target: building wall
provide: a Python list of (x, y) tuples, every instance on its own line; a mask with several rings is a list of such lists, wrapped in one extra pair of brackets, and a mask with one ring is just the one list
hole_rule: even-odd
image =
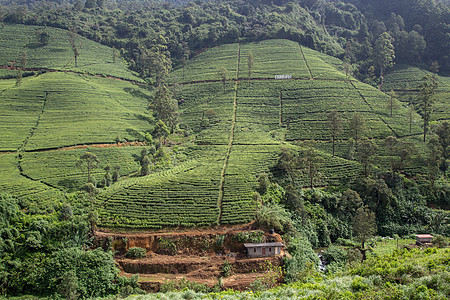
[(272, 256), (277, 255), (281, 253), (280, 248), (281, 247), (250, 247), (252, 248), (247, 248), (248, 254), (248, 255), (250, 258), (257, 257), (261, 257)]

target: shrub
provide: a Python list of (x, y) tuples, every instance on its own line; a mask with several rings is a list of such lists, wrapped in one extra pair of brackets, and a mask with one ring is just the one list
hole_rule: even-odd
[(292, 256), (292, 258), (287, 258), (285, 261), (285, 267), (286, 271), (285, 280), (287, 282), (294, 282), (301, 278), (299, 277), (305, 269), (308, 263), (313, 265), (313, 269), (317, 269), (319, 263), (319, 259), (317, 255), (312, 248), (307, 238), (303, 237), (299, 237), (293, 239), (289, 244), (287, 249)]
[(173, 291), (190, 290), (196, 292), (210, 292), (211, 289), (206, 285), (201, 284), (194, 282), (189, 281), (183, 278), (184, 279), (182, 279), (178, 281), (165, 281), (165, 282), (161, 284), (160, 291), (162, 293)]
[[(97, 249), (92, 251), (85, 251), (75, 248), (66, 248), (52, 254), (46, 262), (46, 266), (44, 267), (45, 273), (41, 275), (45, 284), (40, 286), (41, 291), (54, 292), (62, 288), (63, 285), (68, 283), (68, 279), (72, 287), (70, 289), (66, 289), (67, 295), (72, 295), (79, 294), (80, 297), (97, 297), (106, 295), (115, 292), (117, 287), (115, 283), (118, 277), (118, 270), (115, 266), (115, 263), (110, 252), (105, 252), (101, 249)], [(66, 277), (70, 274), (70, 278)]]
[(432, 241), (433, 245), (439, 248), (443, 248), (448, 246), (448, 242), (446, 238), (443, 236), (438, 234), (434, 236)]
[(357, 292), (367, 290), (369, 287), (370, 286), (366, 283), (365, 283), (363, 278), (358, 276), (356, 277), (355, 277), (351, 284), (351, 287), (353, 291)]
[(222, 275), (223, 277), (227, 277), (231, 275), (232, 265), (227, 261), (225, 261), (222, 267)]
[(130, 258), (144, 258), (146, 255), (146, 250), (140, 247), (132, 247), (131, 249), (130, 247), (125, 255), (125, 257)]
[(217, 235), (215, 239), (215, 245), (216, 249), (221, 249), (223, 246), (225, 238), (225, 235)]
[(347, 262), (347, 254), (345, 250), (339, 247), (335, 246), (330, 246), (323, 254), (324, 258), (330, 266), (333, 265), (336, 267), (344, 267)]
[(264, 238), (264, 232), (259, 230), (260, 231), (248, 231), (240, 232), (236, 235), (234, 237), (238, 242), (243, 243), (248, 242), (255, 243), (259, 243), (263, 242)]
[(353, 247), (357, 247), (361, 244), (357, 242), (349, 239), (339, 238), (338, 238), (336, 242), (336, 244), (343, 246)]
[(177, 247), (176, 243), (172, 240), (171, 239), (159, 238), (158, 241), (158, 248), (159, 252), (163, 254), (174, 255), (177, 253)]

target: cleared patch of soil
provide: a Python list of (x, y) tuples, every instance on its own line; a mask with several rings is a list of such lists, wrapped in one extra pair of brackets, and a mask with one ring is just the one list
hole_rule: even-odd
[[(221, 226), (210, 228), (197, 228), (193, 229), (179, 228), (175, 231), (129, 232), (114, 232), (103, 229), (96, 231), (94, 243), (98, 246), (111, 246), (117, 253), (115, 258), (123, 276), (130, 276), (138, 273), (141, 288), (149, 292), (157, 292), (165, 281), (179, 281), (183, 279), (214, 287), (222, 276), (223, 289), (246, 290), (257, 279), (264, 281), (268, 274), (267, 266), (268, 262), (274, 267), (281, 266), (283, 262), (283, 257), (288, 254), (282, 251), (281, 255), (269, 257), (255, 258), (251, 259), (247, 257), (243, 242), (237, 240), (239, 236), (250, 232), (259, 232), (262, 236), (264, 242), (284, 242), (278, 234), (263, 233), (256, 228), (253, 223), (230, 226)], [(125, 251), (132, 247), (140, 247), (146, 249), (146, 257), (138, 259), (124, 258)], [(224, 264), (229, 264), (231, 268), (231, 276), (223, 277)], [(218, 235), (223, 237), (223, 243), (219, 248), (216, 243)], [(171, 248), (162, 248), (163, 243), (175, 245)]]

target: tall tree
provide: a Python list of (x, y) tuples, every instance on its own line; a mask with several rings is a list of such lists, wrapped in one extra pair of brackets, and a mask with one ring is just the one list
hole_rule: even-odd
[(344, 61), (342, 67), (343, 70), (346, 76), (346, 80), (349, 81), (351, 76), (353, 72), (353, 68), (351, 63), (348, 61)]
[(433, 61), (430, 66), (430, 71), (437, 74), (438, 72), (439, 74), (439, 70), (440, 66), (438, 62), (439, 61)]
[(409, 132), (411, 135), (412, 131), (412, 124), (415, 120), (415, 110), (413, 102), (412, 104), (411, 102), (408, 108), (407, 115), (408, 113), (409, 127)]
[(380, 72), (380, 90), (382, 86), (384, 79), (383, 80), (386, 69), (394, 65), (395, 54), (394, 47), (392, 43), (394, 39), (386, 32), (380, 34), (375, 42), (373, 54), (373, 59), (375, 64), (378, 68)]
[(336, 137), (341, 135), (343, 131), (343, 120), (337, 110), (334, 110), (327, 115), (328, 121), (328, 127), (329, 127), (332, 138), (332, 155), (334, 158), (335, 154), (335, 141)]
[(384, 146), (389, 150), (391, 170), (392, 173), (402, 171), (413, 156), (416, 152), (414, 144), (400, 140), (392, 136), (387, 136), (384, 141)]
[(377, 152), (378, 148), (376, 144), (371, 140), (366, 139), (361, 142), (359, 151), (356, 153), (356, 157), (357, 161), (361, 163), (363, 165), (364, 169), (364, 176), (367, 177), (368, 175), (368, 170), (371, 163), (373, 159)]
[(218, 69), (217, 73), (218, 75), (221, 79), (223, 83), (224, 93), (226, 89), (226, 83), (228, 72), (226, 68), (224, 67), (222, 67)]
[(356, 236), (361, 243), (361, 247), (359, 249), (362, 255), (362, 261), (366, 260), (366, 251), (369, 250), (365, 248), (365, 241), (372, 236), (377, 232), (376, 223), (375, 213), (370, 210), (367, 206), (360, 206), (357, 210), (352, 222), (354, 235)]
[(117, 182), (120, 178), (120, 171), (121, 167), (120, 165), (116, 165), (115, 167), (114, 165), (114, 171), (112, 175), (112, 180), (113, 182)]
[(93, 177), (91, 175), (92, 170), (98, 167), (99, 163), (99, 161), (96, 155), (88, 151), (85, 151), (80, 157), (76, 164), (77, 166), (78, 167), (82, 169), (86, 169), (87, 173), (87, 182), (89, 183), (93, 183), (94, 181)]
[(111, 185), (112, 184), (112, 180), (111, 167), (112, 166), (108, 165), (103, 169), (105, 170), (105, 174), (103, 180), (103, 186), (105, 186), (106, 187)]
[(427, 160), (428, 172), (428, 179), (430, 183), (430, 187), (434, 193), (435, 188), (434, 184), (439, 175), (439, 168), (443, 161), (443, 149), (441, 145), (437, 136), (432, 136), (429, 140), (427, 144), (429, 152)]
[(17, 67), (16, 85), (16, 86), (20, 86), (22, 82), (23, 77), (22, 74), (22, 69), (21, 67)]
[(153, 107), (156, 111), (159, 119), (163, 121), (170, 129), (172, 133), (176, 125), (178, 124), (179, 120), (178, 104), (177, 100), (173, 98), (172, 92), (168, 89), (166, 85), (162, 84), (155, 90)]
[(441, 123), (436, 127), (435, 132), (438, 138), (438, 141), (441, 146), (442, 150), (442, 156), (443, 157), (442, 164), (442, 169), (445, 175), (448, 167), (450, 156), (450, 125), (448, 121), (445, 121)]
[(390, 112), (390, 117), (394, 116), (393, 115), (393, 109), (398, 107), (397, 99), (397, 95), (394, 90), (391, 90), (388, 94), (389, 98), (387, 98), (387, 102), (386, 105), (388, 109)]
[(25, 52), (23, 52), (21, 58), (21, 67), (22, 69), (26, 69), (27, 59), (27, 53)]
[(79, 51), (81, 47), (82, 42), (81, 41), (79, 46), (77, 46), (76, 36), (77, 36), (75, 29), (72, 29), (67, 32), (68, 33), (69, 41), (71, 45), (73, 51), (75, 63), (75, 67), (78, 67), (78, 63)]
[(314, 187), (314, 182), (320, 180), (322, 175), (319, 170), (320, 164), (324, 162), (324, 159), (319, 155), (318, 151), (314, 148), (314, 144), (306, 144), (305, 143), (306, 147), (299, 151), (298, 157), (300, 165), (304, 172), (308, 176), (309, 180), (309, 185), (311, 189)]
[(286, 172), (289, 177), (291, 183), (293, 184), (295, 181), (297, 177), (298, 171), (298, 157), (296, 153), (291, 149), (286, 147), (282, 147), (281, 150), (281, 155), (278, 164), (279, 167)]
[(170, 134), (170, 130), (168, 128), (162, 120), (159, 120), (156, 124), (154, 130), (154, 134), (159, 140), (160, 143), (161, 141), (162, 136), (164, 139), (163, 141), (165, 144), (167, 136)]
[(118, 52), (114, 46), (113, 45), (112, 52), (112, 59), (113, 63), (116, 63), (116, 59), (118, 55)]
[(247, 60), (248, 68), (248, 81), (250, 87), (250, 80), (253, 70), (254, 59), (253, 54), (254, 53), (250, 52), (248, 54), (248, 62)]
[(355, 141), (355, 150), (358, 151), (358, 141), (361, 137), (363, 134), (365, 130), (365, 121), (362, 115), (358, 112), (357, 112), (355, 113), (354, 113), (351, 120), (350, 121), (350, 128), (352, 136), (352, 137)]
[(149, 49), (139, 48), (139, 53), (138, 67), (137, 69), (142, 77), (147, 77), (151, 76), (155, 78), (155, 85), (157, 86), (161, 85), (165, 83), (168, 75), (172, 69), (172, 62), (168, 48), (167, 44), (167, 40), (164, 36), (160, 35), (158, 37), (152, 40), (152, 44)]
[(150, 174), (150, 166), (151, 162), (149, 156), (148, 157), (149, 153), (148, 151), (145, 147), (141, 152), (141, 161), (140, 159), (141, 168), (140, 170), (141, 176), (145, 176)]
[(419, 91), (417, 97), (422, 116), (424, 123), (424, 136), (423, 141), (425, 142), (428, 129), (431, 118), (432, 111), (433, 105), (435, 101), (435, 95), (438, 84), (435, 76), (432, 76), (428, 74), (422, 78), (421, 82), (418, 87)]

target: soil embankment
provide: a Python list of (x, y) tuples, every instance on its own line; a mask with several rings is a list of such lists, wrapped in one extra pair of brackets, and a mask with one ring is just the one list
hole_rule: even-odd
[[(124, 276), (139, 274), (141, 288), (152, 293), (158, 291), (163, 283), (169, 281), (179, 281), (183, 279), (207, 285), (211, 287), (217, 284), (220, 277), (223, 284), (222, 288), (244, 290), (250, 286), (255, 280), (264, 278), (270, 270), (266, 266), (277, 267), (283, 264), (284, 250), (281, 255), (249, 259), (243, 243), (250, 242), (283, 242), (280, 236), (276, 233), (270, 234), (261, 230), (256, 230), (252, 223), (239, 226), (221, 226), (216, 228), (169, 232), (144, 232), (128, 233), (97, 231), (94, 243), (106, 249), (111, 249), (116, 253), (115, 259)], [(146, 250), (146, 257), (137, 259), (125, 258), (125, 254), (128, 249), (133, 247), (140, 247)], [(225, 265), (229, 270), (224, 277)]]

